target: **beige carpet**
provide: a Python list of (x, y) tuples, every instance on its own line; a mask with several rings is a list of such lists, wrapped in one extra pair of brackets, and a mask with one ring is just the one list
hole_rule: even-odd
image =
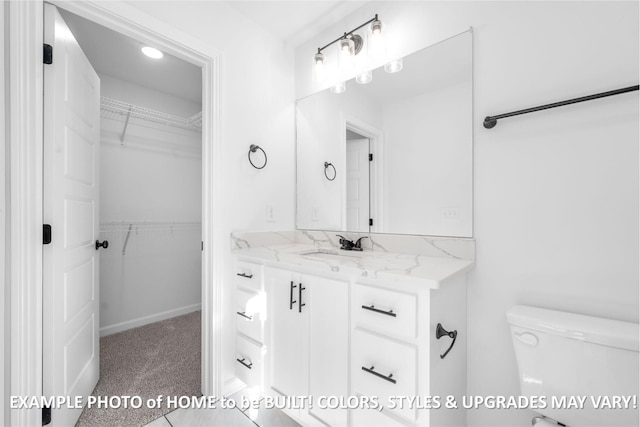
[(85, 408), (78, 421), (76, 427), (93, 426), (142, 426), (172, 410), (168, 409), (165, 402), (162, 408), (148, 409), (145, 403), (147, 399), (159, 396), (199, 396), (201, 392), (200, 372), (201, 312), (192, 313), (147, 325), (105, 337), (100, 340), (100, 379), (92, 395), (97, 396), (139, 396), (144, 400), (140, 409), (115, 409)]

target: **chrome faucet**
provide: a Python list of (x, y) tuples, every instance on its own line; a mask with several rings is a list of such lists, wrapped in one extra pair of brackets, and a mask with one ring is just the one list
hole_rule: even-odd
[(361, 245), (361, 241), (366, 238), (369, 238), (365, 236), (361, 237), (354, 242), (340, 235), (335, 235), (340, 238), (339, 242), (341, 246), (340, 249), (343, 250), (347, 250), (362, 251), (363, 249)]

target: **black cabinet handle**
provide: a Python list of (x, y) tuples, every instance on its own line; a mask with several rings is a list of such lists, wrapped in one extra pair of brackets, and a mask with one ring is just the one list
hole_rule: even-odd
[(442, 359), (447, 356), (448, 353), (450, 352), (454, 345), (457, 337), (457, 330), (454, 330), (450, 332), (445, 330), (443, 326), (439, 323), (437, 324), (436, 333), (436, 338), (439, 339), (444, 336), (447, 336), (453, 340), (451, 344), (444, 354), (440, 355), (441, 359)]
[(302, 307), (306, 305), (307, 304), (302, 303), (302, 291), (306, 289), (305, 286), (304, 288), (300, 282), (299, 287), (299, 302), (298, 300), (299, 306), (299, 313), (303, 312), (302, 311)]
[(241, 273), (237, 273), (237, 277), (238, 276), (250, 279), (254, 276), (251, 274)]
[(238, 362), (244, 366), (249, 369), (252, 369), (252, 363), (249, 361), (248, 365), (245, 361), (245, 358), (241, 358), (243, 359), (236, 359), (237, 361)]
[(396, 317), (396, 313), (393, 312), (393, 310), (386, 311), (379, 309), (375, 308), (374, 305), (369, 306), (361, 305), (362, 309), (369, 310), (378, 313), (394, 317)]
[(253, 316), (246, 315), (246, 313), (244, 312), (239, 312), (238, 310), (237, 314), (251, 321), (253, 320)]
[(294, 283), (292, 280), (290, 283), (290, 302), (289, 300), (290, 305), (290, 309), (291, 311), (294, 303), (295, 305), (296, 301), (293, 300), (293, 290), (298, 286), (294, 285)]
[(371, 368), (366, 368), (364, 365), (360, 368), (364, 371), (383, 379), (390, 382), (394, 384), (398, 383), (397, 382), (396, 380), (392, 378), (393, 374), (388, 374), (390, 375), (386, 376), (377, 372), (374, 370), (374, 366), (371, 366)]

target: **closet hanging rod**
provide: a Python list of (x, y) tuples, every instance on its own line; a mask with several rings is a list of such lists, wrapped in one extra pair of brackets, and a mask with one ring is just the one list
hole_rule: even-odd
[(490, 129), (496, 126), (498, 120), (501, 119), (548, 109), (567, 105), (596, 99), (640, 90), (640, 85), (633, 86), (591, 95), (539, 106), (498, 115), (485, 117), (483, 124), (485, 128)]

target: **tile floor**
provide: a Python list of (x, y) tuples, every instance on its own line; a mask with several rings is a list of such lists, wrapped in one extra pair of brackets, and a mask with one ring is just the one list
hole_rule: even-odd
[[(214, 427), (218, 426), (223, 427), (296, 427), (300, 425), (283, 412), (278, 409), (272, 408), (266, 409), (261, 402), (261, 408), (256, 411), (240, 407), (240, 399), (242, 395), (242, 390), (229, 398), (235, 400), (237, 404), (236, 408), (232, 409), (224, 409), (220, 408), (212, 409), (177, 409), (151, 422), (143, 427), (202, 427), (209, 426)], [(250, 410), (254, 419), (252, 420), (249, 415)]]

